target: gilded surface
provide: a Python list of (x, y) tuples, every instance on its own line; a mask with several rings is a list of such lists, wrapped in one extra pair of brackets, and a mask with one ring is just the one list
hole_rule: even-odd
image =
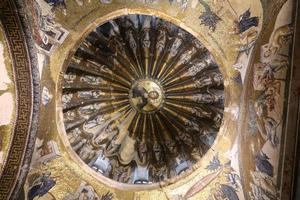
[[(43, 71), (41, 84), (47, 88), (45, 95), (45, 104), (41, 108), (41, 119), (39, 123), (39, 131), (32, 167), (25, 186), (25, 193), (28, 197), (37, 198), (38, 192), (34, 193), (33, 186), (48, 183), (47, 192), (39, 199), (78, 199), (87, 195), (92, 199), (100, 198), (104, 200), (111, 199), (171, 199), (178, 200), (189, 199), (193, 200), (204, 199), (275, 199), (280, 197), (280, 168), (279, 157), (283, 140), (281, 135), (285, 81), (289, 66), (291, 37), (293, 33), (289, 8), (294, 3), (290, 1), (284, 2), (251, 1), (242, 3), (236, 0), (228, 1), (137, 1), (109, 1), (105, 3), (97, 1), (66, 0), (64, 4), (51, 5), (47, 4), (43, 7), (41, 13), (48, 14), (55, 8), (54, 26), (49, 28), (53, 32), (65, 29), (66, 36), (64, 41), (60, 41), (54, 36), (47, 36), (47, 31), (43, 30), (43, 34), (48, 37), (51, 45), (47, 47), (43, 43), (39, 43), (41, 54), (46, 54), (42, 67)], [(225, 103), (223, 121), (216, 139), (214, 143), (208, 151), (192, 168), (192, 172), (188, 173), (154, 184), (139, 185), (118, 183), (100, 175), (88, 166), (74, 153), (64, 130), (62, 111), (64, 106), (61, 100), (63, 75), (76, 50), (87, 35), (100, 24), (125, 14), (141, 14), (154, 15), (179, 26), (193, 35), (212, 53), (224, 78)], [(42, 2), (37, 0), (41, 6)]]
[[(6, 38), (6, 44), (9, 50), (13, 71), (9, 75), (14, 77), (14, 81), (15, 101), (11, 100), (10, 103), (13, 103), (16, 111), (13, 117), (14, 121), (10, 125), (13, 129), (10, 134), (12, 139), (9, 142), (9, 147), (7, 152), (5, 164), (2, 169), (0, 181), (1, 186), (0, 191), (0, 199), (16, 198), (17, 192), (22, 184), (22, 180), (27, 174), (32, 151), (31, 150), (34, 141), (35, 129), (32, 123), (36, 121), (37, 107), (39, 106), (37, 94), (39, 96), (38, 83), (33, 81), (35, 74), (34, 69), (36, 68), (32, 65), (33, 53), (28, 52), (29, 43), (25, 35), (26, 31), (23, 30), (22, 23), (24, 18), (21, 18), (22, 13), (17, 13), (14, 2), (8, 1), (3, 1), (0, 5), (0, 18), (3, 30), (5, 31), (1, 33), (1, 36), (4, 32)], [(6, 99), (0, 103), (5, 106)], [(5, 71), (2, 72), (1, 76), (5, 76)], [(35, 87), (35, 95), (32, 93)], [(5, 109), (9, 109), (9, 105), (7, 105)], [(1, 109), (1, 112), (6, 110)], [(4, 79), (0, 81), (6, 81)]]

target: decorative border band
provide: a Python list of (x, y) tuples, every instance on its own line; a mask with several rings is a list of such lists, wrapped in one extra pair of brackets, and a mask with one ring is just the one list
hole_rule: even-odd
[(40, 93), (39, 84), (36, 55), (34, 49), (29, 30), (26, 27), (26, 19), (24, 11), (22, 11), (23, 3), (21, 0), (17, 2), (9, 0), (3, 0), (0, 4), (0, 19), (5, 31), (11, 57), (13, 62), (14, 82), (16, 89), (16, 98), (17, 96), (16, 109), (17, 113), (15, 117), (13, 134), (13, 138), (2, 174), (0, 180), (0, 199), (16, 199), (19, 191), (21, 189), (30, 166), (31, 156), (33, 151), (38, 119), (38, 113), (40, 98)]

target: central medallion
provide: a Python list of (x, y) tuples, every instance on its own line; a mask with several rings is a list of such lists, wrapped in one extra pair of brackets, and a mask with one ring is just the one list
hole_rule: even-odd
[(138, 81), (137, 81), (132, 85), (129, 96), (131, 105), (138, 111), (144, 113), (151, 113), (156, 111), (160, 109), (163, 103), (164, 97), (164, 93), (162, 88), (159, 83), (154, 80), (148, 79), (142, 79)]

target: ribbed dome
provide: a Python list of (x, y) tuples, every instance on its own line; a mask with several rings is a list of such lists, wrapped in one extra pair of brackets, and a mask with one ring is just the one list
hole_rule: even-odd
[(94, 169), (113, 180), (125, 183), (153, 183), (177, 176), (182, 172), (188, 169), (200, 159), (211, 146), (216, 136), (222, 121), (224, 105), (223, 79), (218, 67), (210, 53), (199, 41), (190, 34), (175, 25), (158, 18), (144, 15), (128, 15), (113, 20), (98, 27), (87, 36), (75, 53), (64, 75), (62, 103), (63, 105), (64, 123), (68, 138), (73, 149), (84, 162)]

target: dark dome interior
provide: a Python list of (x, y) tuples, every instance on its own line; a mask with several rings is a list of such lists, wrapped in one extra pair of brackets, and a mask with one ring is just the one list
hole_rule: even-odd
[(83, 40), (70, 62), (64, 75), (62, 100), (65, 129), (72, 148), (84, 162), (92, 168), (105, 176), (122, 183), (146, 184), (158, 182), (174, 177), (191, 168), (207, 151), (212, 145), (216, 137), (222, 122), (224, 105), (224, 92), (223, 79), (218, 67), (209, 51), (194, 37), (189, 33), (173, 24), (152, 16), (140, 15), (127, 15), (110, 21), (96, 28)]

